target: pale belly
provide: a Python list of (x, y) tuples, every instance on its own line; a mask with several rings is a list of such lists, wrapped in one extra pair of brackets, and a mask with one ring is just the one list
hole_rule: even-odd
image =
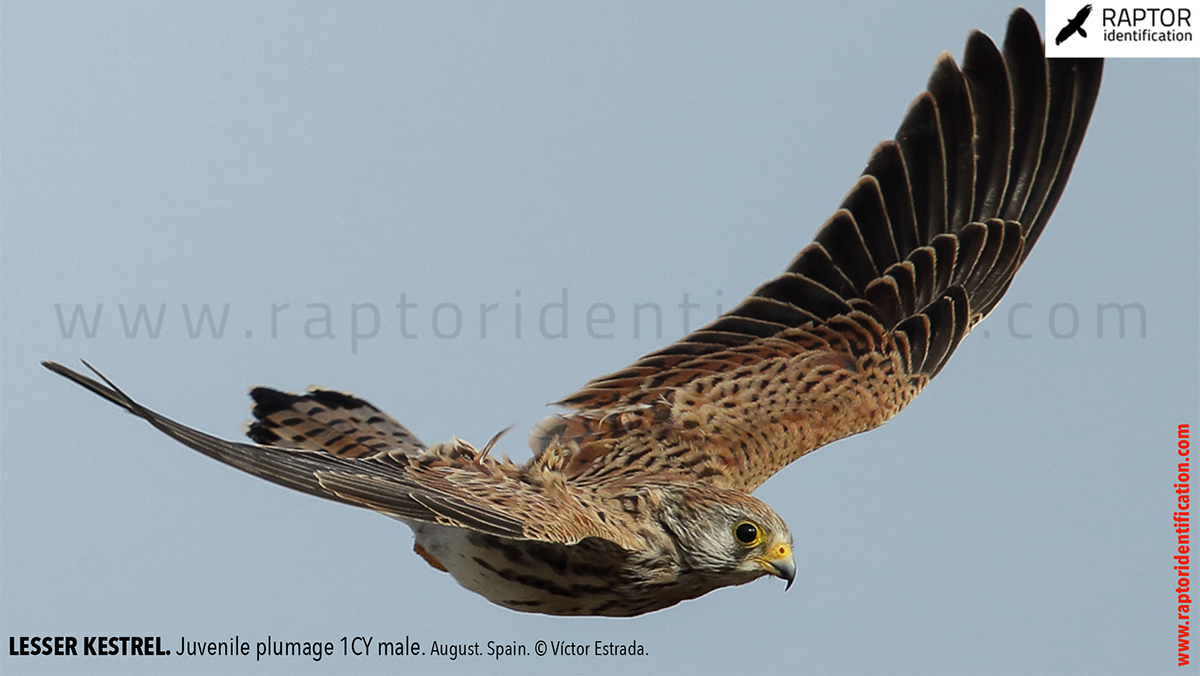
[(416, 536), (416, 550), (434, 565), (438, 564), (453, 576), (459, 584), (497, 604), (514, 610), (557, 615), (603, 615), (628, 616), (656, 610), (705, 593), (715, 587), (692, 575), (638, 564), (637, 557), (604, 540), (591, 538), (571, 546), (494, 537), (463, 529), (427, 523), (406, 521)]

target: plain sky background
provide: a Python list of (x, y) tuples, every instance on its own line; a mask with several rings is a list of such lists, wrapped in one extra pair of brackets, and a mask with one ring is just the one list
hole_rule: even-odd
[[(160, 635), (166, 640), (326, 640), (357, 636), (437, 642), (638, 641), (650, 654), (641, 658), (273, 658), (14, 658), (0, 650), (4, 673), (670, 672), (1175, 673), (1173, 529), (1175, 425), (1198, 422), (1200, 70), (1196, 61), (1110, 60), (1089, 133), (1057, 213), (1002, 303), (917, 401), (882, 429), (838, 443), (787, 468), (756, 492), (791, 524), (800, 575), (790, 593), (770, 578), (635, 619), (556, 618), (508, 612), (465, 590), (412, 554), (409, 529), (382, 516), (291, 492), (207, 459), (38, 366), (38, 361), (87, 359), (142, 402), (201, 430), (238, 439), (253, 384), (300, 390), (313, 383), (357, 393), (395, 416), (428, 443), (457, 435), (479, 444), (514, 423), (498, 450), (526, 459), (525, 433), (552, 401), (685, 333), (680, 305), (688, 294), (693, 329), (782, 269), (838, 204), (879, 140), (890, 138), (942, 49), (958, 55), (971, 28), (1002, 36), (1011, 4), (992, 2), (856, 3), (5, 3), (0, 10), (2, 293), (0, 421), (0, 635)], [(188, 335), (202, 304), (229, 309), (223, 337)], [(567, 337), (544, 337), (538, 315), (567, 292)], [(159, 338), (124, 334), (139, 305), (164, 313)], [(93, 338), (59, 328), (77, 306), (101, 315)], [(1123, 339), (1111, 309), (1098, 337), (1098, 304), (1138, 304), (1146, 324), (1130, 309)], [(309, 338), (316, 305), (329, 305), (333, 338)], [(352, 305), (366, 335), (376, 306), (381, 322), (374, 338), (352, 341)], [(645, 309), (635, 338), (634, 305), (649, 302), (663, 309), (661, 335)], [(585, 315), (596, 302), (612, 307), (613, 323), (591, 326)], [(561, 311), (546, 311), (547, 333), (561, 330)], [(483, 338), (479, 306), (493, 305)], [(411, 307), (403, 336), (397, 302)]]

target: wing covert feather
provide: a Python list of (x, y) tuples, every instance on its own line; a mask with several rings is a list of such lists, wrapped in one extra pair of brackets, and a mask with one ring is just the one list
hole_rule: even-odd
[[(408, 445), (369, 455), (337, 454), (346, 447), (338, 443), (322, 448), (309, 441), (288, 447), (240, 443), (224, 440), (190, 428), (142, 406), (98, 373), (103, 383), (54, 362), (43, 362), (44, 366), (142, 418), (168, 436), (209, 457), (266, 480), (314, 496), (372, 509), (399, 519), (422, 521), (465, 528), (496, 536), (571, 544), (590, 536), (601, 537), (627, 548), (638, 546), (629, 532), (595, 521), (587, 504), (556, 476), (545, 479), (507, 462), (498, 462), (463, 444), (440, 445), (414, 453)], [(261, 408), (268, 399), (267, 414), (277, 412), (275, 395), (302, 401), (305, 407), (343, 397), (340, 403), (352, 403), (352, 409), (379, 411), (365, 401), (322, 390), (314, 397), (284, 393), (254, 397)], [(403, 428), (389, 417), (382, 428), (389, 433)]]
[(706, 481), (724, 487), (751, 491), (788, 463), (831, 441), (878, 426), (904, 407), (940, 371), (971, 328), (994, 309), (1047, 222), (1065, 186), (1099, 91), (1102, 60), (1046, 58), (1034, 19), (1020, 8), (1011, 15), (1002, 53), (986, 35), (975, 31), (968, 39), (961, 69), (947, 53), (938, 58), (927, 89), (912, 102), (894, 139), (880, 144), (838, 209), (784, 271), (711, 324), (613, 374), (597, 378), (558, 403), (575, 410), (545, 419), (529, 435), (538, 462), (561, 463), (573, 483), (644, 481), (648, 473), (673, 481)]

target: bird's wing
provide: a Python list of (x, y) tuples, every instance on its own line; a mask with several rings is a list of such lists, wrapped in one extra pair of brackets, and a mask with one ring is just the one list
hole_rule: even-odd
[(530, 463), (560, 465), (574, 483), (641, 481), (648, 475), (679, 481), (703, 480), (725, 487), (752, 490), (789, 463), (824, 444), (878, 426), (904, 407), (937, 374), (968, 331), (994, 308), (1041, 233), (1067, 181), (1099, 90), (1102, 60), (1046, 59), (1036, 23), (1023, 9), (1011, 16), (1002, 54), (982, 32), (970, 34), (961, 70), (947, 53), (939, 57), (927, 89), (914, 100), (894, 139), (880, 145), (842, 204), (785, 271), (713, 323), (615, 373), (595, 379), (559, 403), (576, 410), (544, 420), (529, 434), (536, 456)]
[(1092, 9), (1092, 4), (1087, 4), (1079, 10), (1071, 23), (1076, 26), (1081, 26), (1091, 13)]
[[(210, 457), (271, 482), (315, 496), (378, 511), (392, 517), (460, 527), (502, 537), (572, 544), (586, 537), (602, 537), (628, 549), (638, 546), (629, 532), (595, 521), (594, 511), (560, 481), (529, 474), (509, 462), (497, 462), (462, 442), (425, 448), (398, 423), (361, 399), (322, 390), (302, 396), (257, 388), (255, 392), (257, 422), (250, 426), (252, 439), (276, 439), (276, 445), (247, 444), (220, 439), (181, 424), (144, 407), (96, 372), (101, 382), (52, 361), (43, 365), (146, 421), (175, 440)], [(400, 442), (369, 454), (362, 450), (390, 436)]]

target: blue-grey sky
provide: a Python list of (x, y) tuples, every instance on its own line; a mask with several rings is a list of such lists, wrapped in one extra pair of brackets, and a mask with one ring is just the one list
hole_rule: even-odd
[[(878, 141), (890, 137), (942, 49), (958, 55), (970, 28), (1001, 37), (1011, 5), (991, 2), (857, 3), (7, 3), (0, 13), (0, 219), (0, 378), (0, 635), (160, 635), (174, 651), (180, 640), (332, 640), (338, 653), (317, 663), (308, 658), (12, 657), (0, 650), (4, 673), (748, 672), (1094, 673), (1175, 671), (1173, 453), (1176, 425), (1198, 419), (1200, 71), (1196, 61), (1110, 60), (1089, 133), (1058, 211), (1004, 300), (915, 403), (880, 430), (839, 442), (790, 466), (755, 493), (787, 519), (796, 538), (797, 584), (765, 579), (636, 619), (554, 618), (514, 613), (485, 602), (412, 554), (409, 529), (382, 516), (291, 492), (207, 459), (38, 366), (38, 361), (87, 359), (146, 405), (220, 437), (239, 438), (253, 384), (300, 390), (313, 383), (356, 393), (394, 415), (428, 443), (457, 435), (479, 444), (514, 423), (498, 449), (525, 459), (524, 433), (556, 398), (684, 334), (683, 299), (693, 329), (782, 269), (838, 204)], [(538, 658), (342, 657), (340, 637), (405, 638), (422, 643), (639, 642), (647, 657)], [(125, 336), (143, 303), (159, 337)], [(204, 303), (224, 330), (194, 329)], [(1107, 303), (1128, 305), (1124, 338), (1117, 317)]]

